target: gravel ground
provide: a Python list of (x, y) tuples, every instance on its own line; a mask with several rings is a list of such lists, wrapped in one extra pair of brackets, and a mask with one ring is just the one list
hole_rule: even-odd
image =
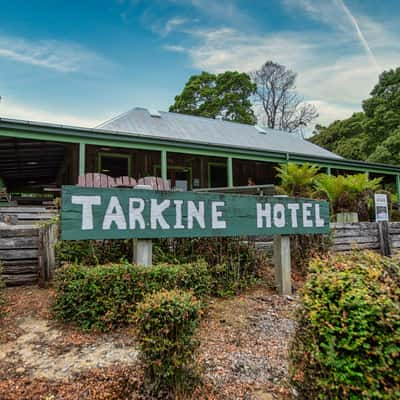
[[(106, 334), (83, 333), (73, 327), (56, 323), (49, 318), (49, 301), (52, 291), (31, 287), (7, 289), (9, 299), (7, 316), (0, 324), (0, 400), (28, 400), (89, 399), (93, 400), (136, 399), (134, 386), (141, 380), (142, 368), (138, 360), (134, 328), (130, 327)], [(295, 327), (292, 317), (297, 304), (296, 297), (278, 297), (269, 287), (257, 287), (242, 295), (228, 299), (217, 299), (212, 302), (199, 330), (200, 346), (198, 357), (203, 370), (203, 384), (195, 394), (194, 399), (241, 399), (254, 400), (291, 399), (291, 391), (287, 381), (288, 367), (287, 356), (290, 339)]]
[(201, 358), (205, 367), (206, 379), (210, 381), (220, 394), (221, 398), (232, 399), (268, 399), (289, 399), (291, 391), (287, 381), (288, 369), (288, 348), (295, 326), (292, 317), (297, 304), (296, 298), (276, 296), (271, 290), (263, 288), (232, 299), (219, 301), (213, 305), (210, 315), (204, 323), (201, 350)]

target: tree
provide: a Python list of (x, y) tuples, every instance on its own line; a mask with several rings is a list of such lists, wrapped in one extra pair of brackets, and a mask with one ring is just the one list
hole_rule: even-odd
[(256, 90), (254, 98), (260, 109), (259, 119), (263, 125), (273, 129), (278, 129), (290, 132), (302, 132), (304, 128), (312, 122), (318, 115), (315, 107), (309, 103), (305, 103), (295, 90), (296, 74), (292, 71), (284, 66), (274, 62), (268, 61), (258, 70), (251, 74), (252, 80), (256, 85)]
[(335, 121), (327, 127), (316, 124), (314, 134), (309, 140), (314, 143), (346, 158), (352, 159), (365, 160), (368, 155), (364, 152), (365, 136), (365, 132), (364, 125), (366, 121), (365, 113), (360, 112), (358, 113), (354, 113), (349, 119)]
[(227, 71), (220, 74), (212, 74), (207, 72), (203, 72), (199, 75), (194, 75), (190, 77), (181, 94), (176, 96), (174, 104), (170, 106), (169, 111), (185, 114), (196, 115), (212, 118), (218, 118), (248, 124), (254, 124), (256, 121), (252, 107), (250, 96), (255, 92), (255, 86), (247, 74), (234, 71)]
[(316, 126), (316, 133), (310, 140), (315, 143), (347, 158), (359, 159), (369, 161), (396, 164), (400, 164), (400, 68), (393, 70), (385, 71), (380, 75), (379, 80), (371, 92), (371, 97), (363, 101), (362, 106), (364, 112), (356, 113), (350, 118), (340, 121), (336, 121), (327, 127)]

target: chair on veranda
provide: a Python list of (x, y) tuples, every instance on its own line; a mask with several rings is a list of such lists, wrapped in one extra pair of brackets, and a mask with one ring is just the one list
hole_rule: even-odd
[(138, 182), (139, 185), (147, 185), (151, 186), (153, 190), (166, 191), (170, 191), (171, 189), (170, 183), (169, 181), (162, 178), (160, 177), (148, 176), (139, 179)]

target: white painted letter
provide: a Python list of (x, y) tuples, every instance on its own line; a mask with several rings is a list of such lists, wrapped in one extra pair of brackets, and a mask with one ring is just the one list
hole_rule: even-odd
[(117, 229), (122, 230), (127, 229), (127, 225), (125, 217), (121, 206), (118, 197), (114, 196), (111, 196), (107, 209), (104, 216), (102, 228), (104, 230), (109, 230), (113, 222), (117, 225)]
[[(200, 227), (200, 228), (205, 229), (204, 207), (204, 201), (199, 201), (197, 210), (195, 203), (192, 201), (188, 201), (187, 217), (188, 219), (188, 229), (193, 229), (193, 220), (196, 219)], [(223, 213), (219, 212), (219, 216)]]
[(298, 227), (297, 216), (297, 212), (299, 209), (299, 204), (295, 203), (288, 203), (288, 205), (287, 206), (291, 213), (291, 223), (293, 228), (297, 228)]
[(225, 229), (226, 227), (226, 221), (220, 220), (219, 219), (222, 215), (222, 211), (218, 211), (218, 207), (223, 207), (225, 206), (225, 202), (221, 201), (213, 201), (211, 205), (212, 207), (212, 228), (215, 229)]
[(311, 203), (303, 203), (302, 207), (303, 215), (303, 226), (306, 227), (311, 227), (313, 226), (313, 222), (310, 218), (311, 216), (311, 212), (310, 207), (311, 209), (312, 205)]
[(156, 199), (151, 199), (151, 229), (157, 229), (157, 221), (162, 229), (169, 229), (170, 227), (165, 219), (162, 214), (170, 205), (170, 200), (165, 200), (158, 204)]
[(275, 226), (279, 228), (281, 228), (285, 226), (285, 208), (283, 204), (275, 204), (273, 208), (273, 221)]
[(272, 227), (271, 226), (271, 204), (267, 203), (264, 204), (264, 209), (262, 203), (257, 203), (256, 208), (257, 206), (257, 228), (263, 228), (264, 226), (263, 222), (265, 217), (266, 224), (264, 225), (268, 228)]
[(93, 221), (93, 212), (92, 205), (101, 205), (101, 196), (84, 196), (72, 195), (71, 199), (71, 203), (74, 204), (82, 205), (82, 221), (81, 230), (92, 230), (94, 226)]
[(184, 225), (182, 223), (182, 208), (183, 200), (174, 200), (174, 202), (176, 209), (176, 222), (174, 226), (174, 229), (184, 229)]
[[(145, 222), (142, 213), (145, 207), (145, 201), (141, 198), (129, 198), (129, 229), (136, 229), (136, 223), (137, 221), (141, 229), (145, 229)], [(138, 206), (134, 208), (134, 203), (138, 204)]]
[(315, 212), (316, 226), (319, 227), (323, 227), (325, 225), (325, 221), (324, 219), (320, 217), (320, 206), (321, 205), (317, 204), (315, 206)]

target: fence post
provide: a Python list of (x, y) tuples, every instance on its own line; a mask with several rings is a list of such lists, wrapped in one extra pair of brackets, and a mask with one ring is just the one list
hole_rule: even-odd
[(391, 247), (389, 231), (389, 226), (388, 222), (385, 221), (381, 222), (378, 222), (378, 235), (381, 254), (384, 256), (391, 256)]
[[(135, 239), (133, 243), (133, 259), (135, 263), (139, 265), (148, 266), (152, 265), (152, 239)], [(135, 188), (136, 189), (152, 190), (152, 186), (148, 185), (136, 185)]]
[(39, 227), (38, 238), (38, 285), (41, 289), (46, 287), (46, 267), (45, 246), (45, 233), (44, 231), (45, 229), (43, 226)]
[(284, 295), (289, 295), (292, 293), (291, 280), (291, 265), (290, 242), (290, 236), (284, 235), (285, 236), (278, 235), (274, 236), (273, 257), (274, 262), (275, 266), (275, 283), (279, 294)]

